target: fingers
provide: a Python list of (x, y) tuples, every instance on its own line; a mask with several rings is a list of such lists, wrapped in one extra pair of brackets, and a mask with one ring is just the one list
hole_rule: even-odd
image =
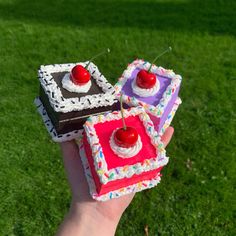
[(76, 140), (71, 140), (73, 141), (68, 141), (60, 143), (61, 151), (62, 151), (63, 157), (68, 158), (77, 158), (79, 155), (79, 149), (75, 141)]
[(170, 126), (170, 127), (167, 128), (161, 139), (165, 147), (168, 145), (172, 137), (174, 132), (174, 128)]
[(59, 143), (60, 146), (63, 152), (64, 151), (74, 149), (78, 146), (77, 145), (75, 141), (76, 140), (69, 140), (71, 141), (67, 141)]
[(70, 148), (74, 146), (75, 144), (75, 140), (70, 140), (72, 141), (67, 141), (59, 143), (60, 147), (63, 149)]

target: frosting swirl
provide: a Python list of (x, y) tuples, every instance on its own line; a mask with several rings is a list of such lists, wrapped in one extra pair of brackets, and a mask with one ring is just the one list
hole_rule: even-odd
[(62, 80), (62, 87), (71, 92), (80, 93), (87, 93), (89, 90), (92, 84), (91, 85), (91, 80), (89, 80), (86, 84), (82, 85), (77, 85), (72, 82), (70, 78), (70, 73), (66, 73)]
[(116, 144), (114, 140), (114, 135), (117, 129), (115, 130), (114, 130), (112, 134), (109, 143), (110, 141), (110, 146), (114, 153), (120, 157), (123, 158), (130, 158), (138, 154), (139, 152), (142, 148), (142, 144), (140, 136), (138, 136), (138, 139), (136, 144), (135, 145), (135, 146), (128, 148), (121, 147)]
[(160, 84), (158, 80), (156, 80), (156, 84), (152, 88), (148, 89), (141, 88), (137, 85), (136, 81), (136, 77), (132, 82), (131, 87), (132, 85), (133, 92), (137, 95), (141, 96), (142, 97), (147, 97), (155, 95), (159, 90), (160, 88)]

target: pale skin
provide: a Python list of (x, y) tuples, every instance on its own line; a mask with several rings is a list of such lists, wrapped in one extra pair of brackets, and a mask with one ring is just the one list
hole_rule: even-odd
[[(56, 236), (101, 236), (99, 235), (110, 236), (114, 235), (118, 224), (121, 217), (126, 208), (129, 206), (135, 194), (131, 194), (104, 202), (96, 201), (92, 199), (89, 193), (88, 185), (83, 171), (82, 164), (80, 159), (78, 147), (74, 141), (68, 141), (60, 144), (62, 152), (65, 169), (72, 194), (72, 199), (70, 209), (59, 229)], [(171, 139), (174, 132), (173, 127), (168, 127), (162, 137), (162, 141), (166, 147)]]

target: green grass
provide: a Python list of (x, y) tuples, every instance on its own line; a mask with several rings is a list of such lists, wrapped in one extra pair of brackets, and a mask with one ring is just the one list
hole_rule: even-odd
[(112, 54), (96, 59), (96, 63), (109, 80), (114, 83), (129, 62), (136, 58), (144, 58), (149, 61), (170, 44), (174, 52), (159, 59), (157, 64), (172, 69), (183, 76), (183, 80), (180, 95), (183, 102), (174, 119), (175, 135), (167, 150), (171, 161), (163, 171), (162, 182), (158, 187), (138, 194), (122, 218), (117, 231), (117, 236), (136, 235), (144, 235), (144, 227), (148, 225), (149, 235), (235, 235), (236, 203), (235, 124), (236, 90), (236, 19), (235, 14), (236, 4), (234, 0), (197, 0), (152, 0), (100, 0), (96, 1), (60, 0), (50, 2), (45, 0), (32, 1), (24, 0), (0, 0), (0, 167), (0, 235), (53, 235), (69, 207), (70, 193), (65, 176), (58, 146), (51, 141), (33, 104), (33, 99), (38, 93), (37, 69), (42, 64), (47, 64), (73, 62), (86, 60), (104, 48), (111, 47)]

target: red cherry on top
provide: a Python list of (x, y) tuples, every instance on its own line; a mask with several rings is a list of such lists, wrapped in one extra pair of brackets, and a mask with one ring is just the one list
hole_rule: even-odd
[(126, 127), (126, 129), (122, 128), (120, 128), (115, 132), (114, 136), (114, 140), (117, 145), (121, 147), (128, 148), (133, 147), (136, 143), (138, 139), (138, 133), (136, 129), (132, 127)]
[(147, 71), (143, 69), (139, 71), (137, 75), (136, 81), (137, 85), (141, 88), (148, 89), (153, 88), (156, 83), (156, 75)]
[(87, 83), (90, 79), (90, 74), (88, 70), (81, 65), (76, 65), (71, 71), (70, 77), (73, 83), (77, 85), (83, 85)]

